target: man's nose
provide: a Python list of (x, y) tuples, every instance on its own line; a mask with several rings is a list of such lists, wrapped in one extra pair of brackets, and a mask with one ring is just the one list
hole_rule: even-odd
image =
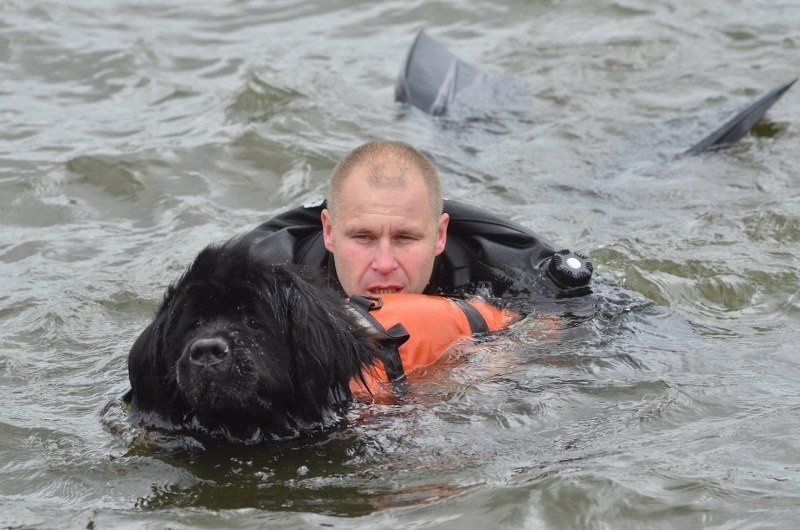
[(379, 241), (373, 261), (373, 269), (383, 275), (386, 275), (394, 271), (397, 267), (397, 263), (393, 246), (389, 239)]

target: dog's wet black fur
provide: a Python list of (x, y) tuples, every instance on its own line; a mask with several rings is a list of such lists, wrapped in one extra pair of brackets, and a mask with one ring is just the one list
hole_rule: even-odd
[(337, 295), (307, 279), (291, 268), (268, 265), (259, 256), (245, 236), (205, 248), (177, 282), (170, 286), (154, 319), (133, 344), (128, 361), (132, 420), (146, 426), (173, 427), (246, 442), (291, 438), (330, 426), (339, 420), (339, 410), (352, 399), (350, 380), (359, 377), (365, 367), (382, 360), (385, 350)]

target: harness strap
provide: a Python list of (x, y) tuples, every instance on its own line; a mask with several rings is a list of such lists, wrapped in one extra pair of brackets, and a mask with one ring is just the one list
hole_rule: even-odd
[(472, 334), (487, 333), (490, 331), (485, 319), (477, 309), (464, 300), (460, 299), (451, 299), (464, 313), (471, 328)]
[(385, 347), (385, 355), (382, 359), (387, 376), (396, 394), (401, 395), (406, 393), (408, 387), (405, 372), (399, 352), (399, 347), (410, 339), (410, 334), (401, 323), (397, 323), (387, 330), (379, 322), (370, 312), (383, 306), (383, 300), (379, 298), (355, 295), (350, 297), (349, 304), (372, 325), (377, 333), (381, 336), (379, 340)]

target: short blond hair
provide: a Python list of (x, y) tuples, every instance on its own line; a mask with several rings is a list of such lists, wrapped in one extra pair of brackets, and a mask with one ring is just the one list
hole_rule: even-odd
[(341, 200), (344, 182), (356, 168), (365, 168), (368, 173), (368, 181), (373, 185), (380, 187), (403, 187), (407, 181), (407, 173), (411, 170), (417, 170), (421, 175), (428, 191), (431, 210), (434, 217), (438, 217), (443, 212), (443, 203), (440, 179), (435, 166), (423, 153), (407, 143), (396, 141), (383, 140), (364, 143), (352, 150), (339, 162), (332, 172), (327, 199), (327, 208), (333, 217)]

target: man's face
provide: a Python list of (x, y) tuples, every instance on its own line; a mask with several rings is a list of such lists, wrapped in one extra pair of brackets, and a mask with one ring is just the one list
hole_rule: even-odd
[(435, 257), (444, 250), (449, 217), (446, 213), (435, 217), (431, 211), (427, 188), (419, 174), (406, 174), (406, 184), (402, 186), (377, 187), (367, 181), (365, 172), (357, 168), (345, 180), (335, 220), (327, 209), (322, 212), (323, 233), (325, 246), (333, 255), (339, 281), (348, 295), (379, 295), (392, 292), (421, 293), (429, 283)]

